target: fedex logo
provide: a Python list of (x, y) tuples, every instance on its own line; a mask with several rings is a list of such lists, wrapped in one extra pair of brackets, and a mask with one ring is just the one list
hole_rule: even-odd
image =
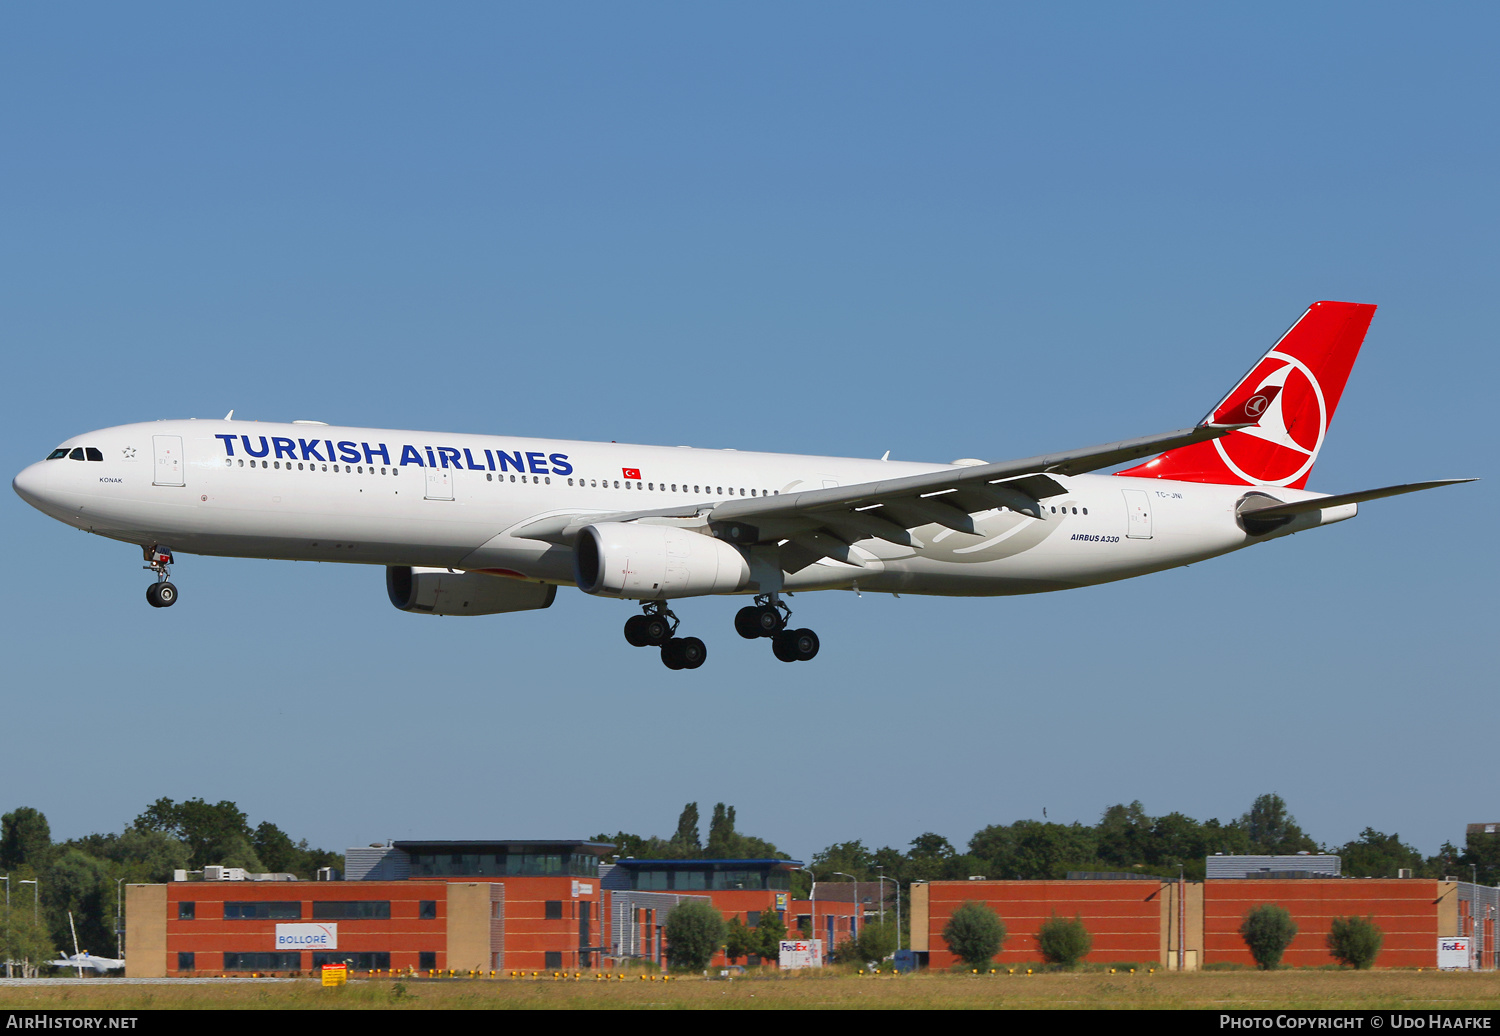
[(484, 448), (477, 457), (471, 448), (402, 445), (399, 450), (384, 443), (342, 441), (226, 434), (214, 436), (223, 442), (227, 457), (235, 457), (237, 443), (246, 457), (263, 458), (273, 454), (276, 459), (374, 464), (377, 457), (386, 465), (467, 470), (569, 475), (574, 471), (567, 454), (501, 450)]

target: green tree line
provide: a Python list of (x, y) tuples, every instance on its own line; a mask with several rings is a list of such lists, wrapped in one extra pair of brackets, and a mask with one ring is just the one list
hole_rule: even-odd
[(309, 847), (306, 840), (297, 842), (268, 820), (252, 828), (246, 815), (231, 800), (210, 804), (199, 798), (178, 803), (164, 797), (151, 804), (120, 833), (90, 835), (54, 844), (47, 817), (37, 809), (23, 806), (0, 817), (0, 874), (8, 874), (10, 907), (0, 926), (0, 959), (37, 961), (58, 952), (74, 952), (68, 917), (71, 911), (80, 948), (99, 956), (115, 956), (118, 948), (115, 929), (124, 884), (169, 882), (175, 870), (200, 870), (209, 863), (242, 868), (252, 872), (284, 872), (311, 879), (321, 867), (343, 868), (343, 855)]

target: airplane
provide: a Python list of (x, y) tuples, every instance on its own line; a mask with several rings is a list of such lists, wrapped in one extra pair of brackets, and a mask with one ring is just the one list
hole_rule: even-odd
[(46, 961), (46, 965), (62, 968), (76, 968), (81, 976), (82, 968), (89, 968), (100, 976), (111, 970), (119, 970), (125, 968), (125, 961), (121, 959), (97, 957), (86, 951), (81, 951), (71, 955), (60, 955), (58, 959)]
[(989, 596), (1048, 592), (1114, 581), (1181, 566), (1356, 516), (1359, 502), (1473, 480), (1443, 479), (1326, 496), (1305, 488), (1376, 307), (1365, 303), (1315, 302), (1209, 413), (1192, 428), (1016, 460), (938, 464), (652, 446), (330, 426), (318, 421), (169, 420), (114, 427), (73, 437), (14, 477), (13, 488), (29, 504), (68, 525), (140, 546), (155, 579), (146, 592), (152, 607), (172, 607), (179, 594), (168, 573), (178, 553), (381, 565), (392, 605), (404, 611), (437, 615), (486, 615), (548, 608), (561, 585), (642, 605), (623, 627), (630, 645), (657, 648), (668, 669), (697, 669), (708, 654), (701, 638), (680, 635), (671, 601), (703, 595), (753, 595), (733, 620), (741, 637), (770, 639), (773, 656), (784, 662), (811, 660), (821, 646), (813, 630), (791, 627), (787, 593), (832, 589), (924, 595)]

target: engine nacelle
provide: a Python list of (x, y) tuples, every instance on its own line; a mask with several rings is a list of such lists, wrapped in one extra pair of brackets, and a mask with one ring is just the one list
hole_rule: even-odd
[(396, 566), (386, 568), (387, 589), (392, 604), (400, 610), (440, 615), (484, 615), (549, 608), (555, 598), (557, 587), (478, 572), (465, 572), (439, 568), (416, 568)]
[(585, 527), (579, 534), (574, 549), (575, 580), (580, 589), (595, 595), (642, 600), (656, 600), (736, 592), (745, 588), (750, 579), (750, 569), (744, 554), (728, 543), (700, 533), (669, 526), (622, 523), (601, 523)]

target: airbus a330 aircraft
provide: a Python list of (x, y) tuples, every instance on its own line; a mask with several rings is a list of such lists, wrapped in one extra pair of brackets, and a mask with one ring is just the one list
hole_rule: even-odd
[[(1195, 562), (1356, 515), (1358, 502), (1467, 480), (1421, 482), (1329, 496), (1304, 489), (1374, 311), (1374, 305), (1315, 302), (1198, 426), (1164, 434), (1013, 461), (937, 464), (336, 427), (317, 422), (169, 421), (115, 427), (71, 438), (13, 480), (18, 495), (43, 512), (80, 529), (139, 545), (157, 579), (146, 592), (153, 607), (170, 607), (179, 595), (167, 572), (177, 553), (385, 565), (389, 598), (398, 609), (440, 615), (479, 615), (547, 608), (561, 585), (642, 603), (623, 631), (630, 645), (657, 647), (668, 669), (694, 669), (704, 663), (707, 649), (698, 637), (678, 637), (672, 599), (715, 594), (755, 595), (734, 621), (741, 637), (770, 639), (776, 659), (811, 660), (820, 644), (812, 630), (789, 628), (784, 592), (829, 589), (964, 596), (1036, 593), (1109, 582)], [(1111, 476), (1085, 474), (1156, 456)]]

